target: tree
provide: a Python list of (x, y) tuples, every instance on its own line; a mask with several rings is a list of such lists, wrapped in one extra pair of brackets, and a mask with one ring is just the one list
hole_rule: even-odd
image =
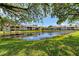
[(8, 17), (4, 17), (0, 19), (0, 21), (1, 31), (5, 31), (3, 30), (4, 28), (5, 27), (7, 26), (10, 27), (10, 24), (14, 24), (15, 22), (11, 19), (6, 18)]
[(63, 3), (65, 4), (61, 3), (50, 3), (52, 4), (48, 3), (37, 3), (39, 4), (33, 3), (17, 3), (19, 4), (15, 3), (17, 4), (13, 3), (14, 4), (8, 3), (4, 3), (6, 4), (2, 3), (1, 2), (0, 7), (3, 11), (5, 15), (13, 19), (14, 17), (15, 21), (17, 19), (19, 19), (18, 22), (28, 22), (35, 21), (39, 21), (43, 18), (49, 16), (53, 17), (57, 17), (59, 20), (58, 19), (57, 24), (61, 24), (63, 22), (67, 20), (70, 22), (72, 22), (79, 19), (78, 14), (79, 16), (79, 4), (71, 3)]
[[(30, 22), (30, 21), (36, 21), (35, 19), (39, 19), (39, 18), (42, 18), (42, 14), (41, 11), (39, 11), (40, 10), (39, 4), (17, 4), (17, 7), (16, 4), (0, 4), (0, 6), (6, 16), (7, 15), (8, 17), (10, 17), (10, 18), (15, 18), (16, 20), (17, 18), (19, 19), (19, 22), (25, 22), (26, 21)], [(23, 8), (23, 6), (22, 5), (27, 6), (26, 8)], [(37, 8), (38, 6), (39, 8)], [(18, 5), (20, 5), (18, 6)], [(6, 13), (8, 13), (6, 14)], [(20, 6), (20, 7), (19, 7)]]
[(68, 20), (70, 22), (71, 22), (75, 21), (79, 19), (78, 14), (79, 16), (79, 4), (71, 3), (66, 3), (62, 4), (63, 3), (59, 4), (51, 4), (54, 6), (53, 9), (54, 7), (53, 11), (53, 15), (54, 15), (60, 19), (56, 22), (59, 24), (60, 24), (65, 21)]
[(52, 28), (54, 26), (51, 25), (49, 26), (48, 27), (48, 28)]

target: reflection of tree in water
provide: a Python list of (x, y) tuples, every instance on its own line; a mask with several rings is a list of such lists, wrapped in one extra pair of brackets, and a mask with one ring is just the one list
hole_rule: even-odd
[(37, 34), (40, 35), (44, 33), (40, 32)]
[(32, 33), (28, 33), (24, 35), (28, 36), (32, 36), (34, 34)]
[(49, 32), (48, 35), (52, 35), (52, 32)]
[(24, 34), (27, 36), (35, 36), (39, 34), (37, 32), (33, 33), (35, 32), (31, 33)]

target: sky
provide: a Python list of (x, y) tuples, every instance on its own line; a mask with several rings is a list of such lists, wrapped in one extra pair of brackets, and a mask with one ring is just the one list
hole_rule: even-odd
[[(59, 24), (56, 23), (58, 19), (59, 18), (55, 18), (47, 17), (43, 19), (43, 23), (39, 22), (41, 23), (35, 23), (36, 25), (41, 26), (48, 26), (52, 25), (53, 26), (57, 26)], [(61, 24), (62, 25), (67, 25), (67, 21)]]

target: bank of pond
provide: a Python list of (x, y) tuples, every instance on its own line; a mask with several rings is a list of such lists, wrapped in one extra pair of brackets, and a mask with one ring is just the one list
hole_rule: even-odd
[(27, 40), (23, 39), (11, 38), (0, 38), (0, 55), (3, 56), (76, 56), (74, 55), (79, 56), (79, 31), (76, 31), (74, 32), (61, 35), (53, 36), (55, 37), (46, 38), (39, 40)]

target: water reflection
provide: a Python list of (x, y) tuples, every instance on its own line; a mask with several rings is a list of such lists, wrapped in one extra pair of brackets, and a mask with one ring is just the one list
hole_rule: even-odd
[(38, 40), (46, 38), (54, 37), (55, 36), (67, 33), (70, 33), (68, 32), (34, 32), (32, 33), (28, 33), (17, 35), (13, 35), (3, 36), (3, 38), (14, 38), (26, 40)]

